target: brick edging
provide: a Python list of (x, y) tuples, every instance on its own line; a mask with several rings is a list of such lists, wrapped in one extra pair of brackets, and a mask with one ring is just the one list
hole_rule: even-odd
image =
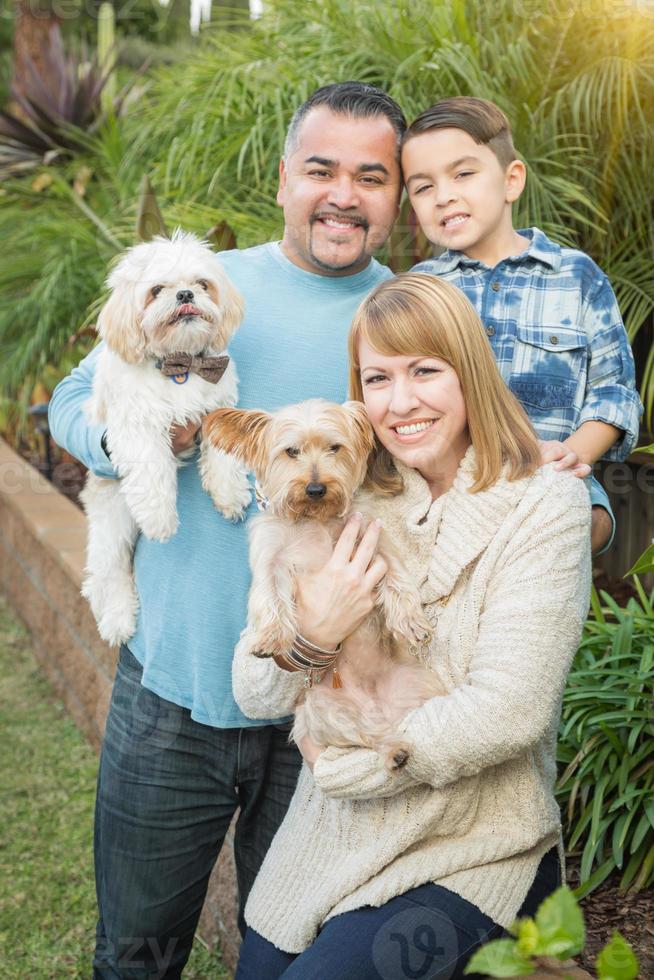
[(2, 555), (0, 585), (12, 605), (32, 634), (36, 655), (76, 723), (97, 750), (100, 744), (110, 696), (117, 655), (99, 638), (91, 612), (80, 593), (85, 558), (86, 518), (80, 510), (10, 448), (4, 440), (0, 440), (0, 547)]

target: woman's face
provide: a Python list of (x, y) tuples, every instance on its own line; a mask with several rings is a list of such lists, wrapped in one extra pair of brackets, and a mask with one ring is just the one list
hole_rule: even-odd
[(470, 444), (465, 403), (458, 377), (454, 369), (444, 361), (434, 357), (382, 354), (361, 339), (358, 351), (364, 403), (377, 437), (394, 458), (419, 471), (433, 489), (441, 492), (450, 486), (460, 462)]

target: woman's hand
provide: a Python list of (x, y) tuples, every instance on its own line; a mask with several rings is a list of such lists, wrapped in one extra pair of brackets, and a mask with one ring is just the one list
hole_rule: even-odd
[(335, 546), (331, 557), (325, 566), (315, 573), (307, 573), (298, 580), (296, 598), (298, 631), (314, 644), (327, 649), (334, 648), (357, 628), (374, 607), (374, 590), (387, 571), (387, 564), (381, 556), (375, 555), (381, 524), (373, 520), (356, 543), (362, 526), (362, 516), (357, 514), (348, 520)]

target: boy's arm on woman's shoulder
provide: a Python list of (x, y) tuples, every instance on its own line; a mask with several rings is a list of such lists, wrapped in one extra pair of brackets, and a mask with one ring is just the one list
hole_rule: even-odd
[(108, 478), (116, 478), (116, 472), (102, 445), (105, 426), (90, 424), (82, 407), (91, 395), (96, 362), (101, 345), (91, 351), (70, 374), (57, 385), (50, 401), (48, 411), (50, 431), (55, 442), (80, 461), (97, 476)]
[(599, 276), (585, 300), (583, 326), (588, 338), (590, 357), (586, 395), (579, 420), (578, 428), (590, 421), (603, 422), (620, 430), (621, 436), (601, 457), (610, 460), (622, 460), (631, 452), (637, 443), (642, 405), (635, 386), (635, 369), (633, 355), (614, 292), (606, 276), (598, 270)]
[(591, 465), (603, 458), (623, 435), (622, 431), (613, 425), (595, 419), (583, 422), (571, 436), (566, 439), (564, 444), (570, 449), (577, 453), (579, 460)]

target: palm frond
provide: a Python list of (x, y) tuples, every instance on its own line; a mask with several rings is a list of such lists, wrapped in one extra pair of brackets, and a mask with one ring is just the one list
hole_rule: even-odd
[[(294, 109), (321, 83), (356, 78), (382, 86), (402, 105), (409, 119), (440, 98), (456, 94), (476, 94), (496, 101), (512, 120), (516, 145), (529, 169), (527, 189), (515, 212), (517, 225), (539, 224), (555, 240), (587, 250), (613, 280), (632, 340), (652, 316), (654, 217), (650, 190), (654, 156), (654, 20), (635, 6), (627, 9), (608, 0), (553, 0), (545, 5), (499, 0), (492, 5), (475, 0), (415, 0), (411, 5), (387, 0), (321, 0), (300, 6), (293, 0), (273, 0), (260, 18), (236, 31), (206, 30), (198, 43), (174, 63), (152, 66), (137, 103), (126, 106), (122, 120), (107, 119), (96, 133), (80, 135), (71, 159), (55, 161), (60, 178), (72, 185), (76, 169), (87, 166), (93, 173), (82, 204), (59, 186), (32, 194), (28, 180), (7, 183), (0, 228), (10, 270), (0, 282), (0, 347), (10, 342), (10, 318), (1, 312), (13, 274), (24, 283), (18, 252), (27, 246), (19, 226), (25, 222), (43, 244), (32, 258), (35, 278), (74, 283), (84, 304), (90, 304), (117, 244), (134, 241), (139, 186), (145, 172), (153, 184), (166, 226), (182, 224), (202, 233), (223, 221), (233, 228), (242, 247), (281, 234), (281, 213), (274, 202), (285, 131)], [(24, 357), (13, 347), (9, 364), (36, 364), (42, 350), (54, 349), (45, 336), (61, 337), (55, 322), (83, 319), (85, 313), (71, 308), (62, 285), (62, 299), (51, 289), (52, 321), (27, 296), (20, 315), (40, 339)], [(59, 256), (62, 242), (75, 241), (89, 234), (96, 244), (86, 253), (78, 241), (76, 255), (85, 254), (90, 276), (79, 283)], [(650, 365), (647, 390), (654, 405), (654, 367)], [(10, 386), (19, 375), (9, 367), (4, 377)], [(9, 142), (3, 151), (16, 162)], [(26, 292), (39, 296), (34, 284)]]

